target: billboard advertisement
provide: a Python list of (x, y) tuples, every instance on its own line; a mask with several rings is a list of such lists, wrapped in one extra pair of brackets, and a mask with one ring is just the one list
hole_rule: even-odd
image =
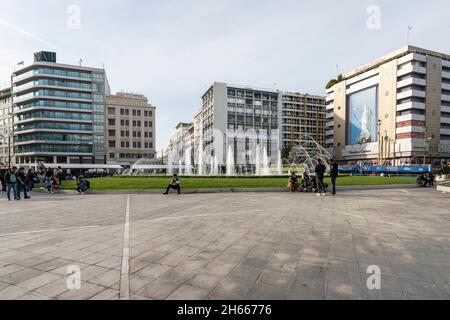
[(378, 87), (376, 86), (348, 95), (347, 100), (348, 105), (347, 112), (347, 144), (350, 145), (370, 143), (377, 141), (378, 97)]

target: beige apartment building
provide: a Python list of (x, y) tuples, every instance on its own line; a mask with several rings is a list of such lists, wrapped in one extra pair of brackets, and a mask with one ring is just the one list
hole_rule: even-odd
[(443, 54), (412, 46), (407, 46), (343, 75), (342, 79), (327, 91), (327, 120), (326, 145), (338, 160), (349, 163), (358, 162), (375, 165), (393, 165), (432, 163), (437, 164), (442, 161), (450, 159), (450, 55)]
[(144, 95), (125, 93), (120, 92), (115, 95), (106, 96), (106, 115), (105, 120), (107, 157), (108, 163), (117, 163), (126, 166), (132, 165), (138, 160), (143, 158), (152, 160), (156, 160), (155, 143), (155, 114), (156, 108), (150, 104)]

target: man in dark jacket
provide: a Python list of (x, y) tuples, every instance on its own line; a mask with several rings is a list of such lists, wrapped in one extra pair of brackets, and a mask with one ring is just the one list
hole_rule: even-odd
[(16, 174), (17, 180), (18, 198), (20, 199), (20, 195), (22, 190), (24, 194), (24, 199), (28, 199), (30, 198), (27, 193), (27, 187), (28, 189), (26, 176), (25, 172), (25, 168), (21, 167), (17, 170)]
[(332, 158), (330, 161), (330, 174), (332, 186), (332, 195), (336, 195), (336, 181), (339, 174), (339, 170), (338, 165)]
[(11, 190), (13, 190), (14, 200), (20, 200), (18, 196), (17, 182), (16, 171), (17, 167), (12, 167), (6, 172), (5, 177), (7, 188), (7, 197), (9, 201), (11, 200), (10, 196), (11, 192)]
[(323, 185), (324, 176), (326, 171), (326, 167), (323, 163), (321, 159), (318, 159), (318, 163), (315, 168), (316, 177), (317, 185), (317, 195), (320, 196), (325, 196), (324, 183)]
[(7, 171), (5, 170), (0, 170), (0, 182), (2, 185), (2, 191), (5, 192), (7, 191), (6, 184), (7, 186), (5, 176)]

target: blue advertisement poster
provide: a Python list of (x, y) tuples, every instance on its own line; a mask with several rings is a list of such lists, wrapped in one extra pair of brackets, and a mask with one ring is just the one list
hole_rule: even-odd
[(377, 140), (377, 123), (378, 113), (377, 98), (378, 88), (375, 86), (352, 94), (347, 97), (348, 107), (348, 115), (347, 119), (349, 119), (347, 126), (347, 144), (351, 145), (376, 142)]

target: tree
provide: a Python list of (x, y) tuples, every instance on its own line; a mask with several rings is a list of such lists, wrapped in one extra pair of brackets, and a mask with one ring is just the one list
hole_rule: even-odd
[(332, 79), (327, 83), (326, 88), (327, 89), (329, 89), (335, 85), (343, 80), (343, 77), (341, 73), (340, 75), (338, 75), (336, 79)]
[(284, 160), (288, 159), (290, 154), (292, 150), (292, 145), (290, 144), (287, 145), (282, 148), (282, 150), (281, 155), (283, 160)]

